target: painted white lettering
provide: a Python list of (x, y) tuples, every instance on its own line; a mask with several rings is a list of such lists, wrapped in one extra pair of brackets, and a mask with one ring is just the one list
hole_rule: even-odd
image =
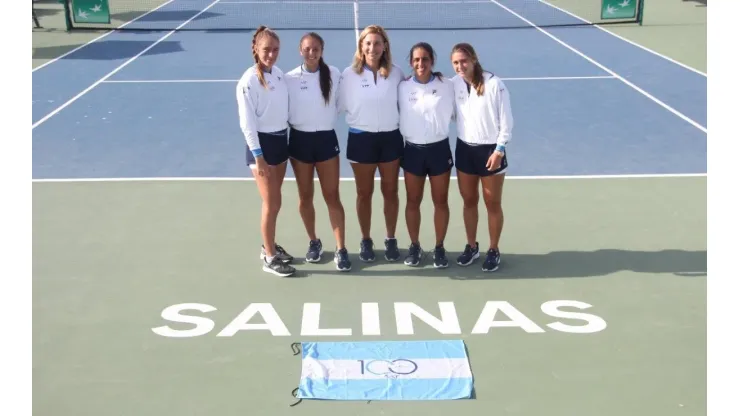
[(593, 307), (590, 304), (578, 301), (568, 300), (554, 300), (545, 302), (541, 306), (541, 310), (548, 315), (556, 318), (579, 319), (587, 322), (586, 325), (575, 326), (566, 324), (558, 321), (553, 323), (547, 324), (547, 326), (558, 331), (570, 333), (593, 333), (603, 331), (607, 326), (606, 321), (600, 317), (592, 314), (575, 312), (569, 312), (560, 310), (561, 307), (570, 307), (580, 309), (587, 309)]
[[(487, 301), (472, 331), (472, 334), (487, 334), (492, 327), (519, 327), (529, 333), (539, 333), (546, 332), (507, 301)], [(496, 314), (499, 310), (512, 319), (508, 321), (494, 321)]]
[(362, 303), (362, 325), (363, 335), (381, 335), (380, 324), (379, 307), (378, 303)]
[(301, 335), (306, 336), (349, 336), (353, 334), (351, 328), (321, 329), (320, 326), (320, 315), (321, 303), (305, 303), (304, 306), (303, 311)]
[[(241, 330), (269, 330), (273, 336), (288, 336), (291, 334), (273, 307), (271, 303), (251, 303), (217, 335), (220, 336), (232, 336)], [(263, 318), (266, 323), (248, 323), (258, 312)]]
[[(397, 335), (414, 335), (420, 321), (443, 335), (458, 335), (462, 333), (454, 302), (438, 302), (439, 313), (431, 313), (412, 302), (394, 302)], [(162, 310), (161, 316), (168, 324), (152, 328), (152, 332), (163, 337), (180, 338), (198, 337), (212, 332), (216, 324), (203, 314), (216, 311), (216, 307), (201, 303), (182, 303), (169, 306)], [(607, 328), (607, 322), (597, 315), (581, 311), (594, 307), (587, 303), (574, 300), (551, 300), (540, 304), (541, 311), (550, 318), (557, 318), (545, 325), (551, 330), (567, 333), (584, 334), (600, 332)], [(216, 335), (228, 338), (240, 331), (268, 331), (274, 336), (291, 336), (290, 332), (271, 303), (251, 303)], [(545, 333), (545, 327), (541, 327), (507, 301), (487, 301), (472, 329), (471, 334), (489, 334), (493, 328), (520, 328), (527, 333)], [(300, 334), (304, 336), (327, 336), (346, 337), (358, 332), (357, 328), (321, 328), (321, 303), (305, 303), (303, 307)], [(381, 336), (380, 308), (378, 302), (362, 302), (361, 307), (361, 332), (363, 336)], [(498, 317), (499, 310), (505, 317)]]
[(442, 319), (439, 319), (412, 302), (396, 302), (394, 305), (396, 319), (397, 331), (399, 335), (414, 335), (412, 315), (416, 317), (442, 334), (460, 334), (461, 330), (454, 303), (452, 302), (438, 302)]
[(179, 313), (186, 310), (195, 310), (206, 313), (214, 311), (217, 309), (211, 305), (196, 303), (184, 303), (172, 305), (164, 309), (161, 314), (162, 318), (169, 321), (194, 324), (195, 328), (183, 330), (177, 330), (167, 326), (162, 326), (150, 329), (155, 333), (162, 336), (178, 338), (193, 337), (200, 336), (209, 333), (215, 326), (214, 322), (210, 319), (204, 317), (192, 316)]

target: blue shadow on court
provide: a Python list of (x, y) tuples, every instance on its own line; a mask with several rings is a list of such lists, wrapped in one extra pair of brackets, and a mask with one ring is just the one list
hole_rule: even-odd
[(222, 17), (223, 13), (216, 13), (208, 11), (198, 14), (199, 10), (175, 10), (171, 11), (161, 10), (153, 13), (141, 16), (141, 12), (135, 11), (118, 13), (112, 16), (115, 20), (126, 21), (137, 19), (126, 27), (129, 29), (145, 29), (172, 30), (183, 24), (183, 22), (190, 20), (187, 26), (211, 19)]
[[(137, 22), (163, 22), (174, 21), (178, 23), (178, 25), (196, 15), (201, 10), (177, 10), (175, 11), (159, 11), (142, 16), (137, 19)], [(111, 16), (115, 19), (127, 21), (136, 18), (142, 14), (139, 12), (132, 11), (130, 12), (123, 12), (114, 14)], [(192, 21), (201, 20), (220, 16), (224, 14), (207, 11), (195, 17)]]
[[(76, 52), (63, 57), (62, 60), (115, 60), (132, 58), (148, 47), (152, 45), (155, 41), (133, 40), (103, 40), (89, 44)], [(155, 55), (183, 52), (184, 49), (179, 41), (162, 41), (154, 48), (147, 51), (147, 55)], [(66, 50), (69, 50), (69, 45), (63, 48), (56, 46), (34, 48), (33, 55), (33, 59), (50, 59), (60, 55)]]

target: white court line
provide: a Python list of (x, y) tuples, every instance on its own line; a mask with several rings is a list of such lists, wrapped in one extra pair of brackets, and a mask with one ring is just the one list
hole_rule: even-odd
[(543, 29), (502, 4), (495, 0), (489, 0), (500, 7), (549, 37), (598, 67), (612, 75), (659, 105), (703, 132), (707, 134), (707, 129), (703, 126), (665, 103), (660, 100), (605, 66)]
[(113, 70), (72, 98), (32, 125), (32, 129), (34, 129), (41, 124), (68, 106), (103, 82), (142, 55), (170, 36), (178, 30), (186, 25), (203, 13), (219, 2), (221, 0), (216, 0), (186, 21), (179, 25), (176, 29), (172, 30), (157, 40), (149, 46)]
[(684, 68), (691, 71), (704, 76), (707, 77), (707, 74), (687, 65), (677, 61), (669, 57), (621, 36), (607, 29), (596, 24), (559, 7), (555, 6), (544, 0), (538, 0), (542, 3), (569, 15), (583, 22), (593, 25), (600, 30), (630, 44), (646, 51)]
[(182, 79), (180, 80), (106, 80), (102, 83), (235, 83), (239, 81), (238, 79)]
[(32, 69), (32, 72), (36, 72), (36, 71), (49, 65), (95, 42), (105, 37), (114, 32), (118, 29), (123, 28), (132, 23), (165, 6), (175, 0), (168, 0), (168, 1), (157, 7), (133, 19), (128, 21), (121, 25), (116, 28), (111, 28), (111, 30), (94, 39), (91, 40), (86, 43), (55, 58), (37, 67)]
[[(137, 178), (70, 178), (48, 179), (32, 179), (32, 183), (65, 183), (98, 182), (207, 182), (211, 181), (216, 182), (248, 182), (256, 180), (252, 177), (139, 177)], [(660, 174), (606, 175), (564, 175), (542, 176), (507, 176), (505, 180), (578, 180), (601, 179), (636, 179), (669, 178), (706, 177), (707, 173), (697, 173), (695, 174)], [(341, 177), (339, 181), (354, 182), (354, 177)], [(295, 181), (295, 178), (286, 176), (283, 181)], [(457, 176), (451, 176), (451, 180), (456, 180)], [(399, 176), (399, 180), (404, 180), (404, 176)], [(379, 176), (374, 179), (379, 182)], [(318, 181), (318, 177), (313, 180)]]
[(608, 79), (616, 79), (616, 76), (607, 75), (605, 76), (571, 76), (549, 77), (502, 77), (501, 79), (505, 81), (538, 81), (561, 80), (585, 80)]
[[(181, 80), (104, 80), (103, 83), (173, 83), (234, 83), (240, 81), (236, 79), (183, 79)], [(559, 77), (503, 77), (500, 79), (507, 81), (536, 81), (559, 80), (579, 80), (612, 79), (616, 79), (616, 77), (609, 75), (604, 76), (573, 76), (569, 77), (565, 76)]]

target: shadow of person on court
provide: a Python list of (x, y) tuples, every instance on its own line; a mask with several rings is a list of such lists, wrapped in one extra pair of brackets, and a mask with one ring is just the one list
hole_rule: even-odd
[[(149, 41), (137, 40), (106, 40), (92, 43), (65, 56), (58, 59), (63, 60), (91, 60), (108, 61), (128, 59), (136, 56), (148, 47), (152, 46), (156, 42), (153, 40)], [(69, 51), (73, 50), (82, 46), (81, 44), (73, 44), (71, 45), (58, 45), (34, 47), (32, 54), (33, 59), (53, 59), (58, 57)], [(155, 47), (147, 51), (147, 55), (159, 55), (182, 52), (186, 51), (178, 41), (163, 41), (158, 43)]]
[(322, 255), (318, 261), (314, 262), (308, 262), (304, 257), (300, 256), (296, 256), (292, 264), (302, 266), (321, 265), (334, 264), (334, 255), (333, 251), (324, 251), (323, 255)]
[(358, 261), (353, 263), (353, 269), (350, 273), (358, 276), (383, 277), (405, 277), (409, 276), (440, 277), (458, 280), (491, 279), (581, 278), (602, 277), (621, 272), (630, 272), (650, 274), (672, 274), (678, 277), (699, 277), (707, 275), (707, 252), (703, 250), (694, 251), (680, 250), (640, 251), (613, 249), (604, 249), (592, 251), (557, 251), (540, 254), (503, 253), (500, 269), (494, 272), (482, 272), (481, 265), (485, 254), (481, 252), (481, 258), (469, 266), (465, 267), (458, 266), (454, 261), (459, 253), (448, 252), (450, 263), (447, 269), (434, 269), (429, 253), (420, 267), (409, 267), (400, 262), (392, 270), (375, 268), (372, 264), (366, 264)]

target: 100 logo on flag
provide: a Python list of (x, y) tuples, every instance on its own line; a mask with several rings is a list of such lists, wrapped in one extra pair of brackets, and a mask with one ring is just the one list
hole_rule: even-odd
[(296, 397), (302, 399), (343, 400), (450, 400), (472, 397), (473, 380), (466, 349), (462, 340), (438, 341), (339, 342), (302, 342), (301, 377)]
[(418, 370), (418, 366), (414, 361), (405, 359), (397, 359), (393, 360), (371, 360), (366, 362), (365, 360), (358, 360), (361, 367), (361, 374), (365, 374), (366, 371), (372, 374), (385, 376), (390, 378), (394, 378), (403, 375), (409, 375), (414, 373)]

